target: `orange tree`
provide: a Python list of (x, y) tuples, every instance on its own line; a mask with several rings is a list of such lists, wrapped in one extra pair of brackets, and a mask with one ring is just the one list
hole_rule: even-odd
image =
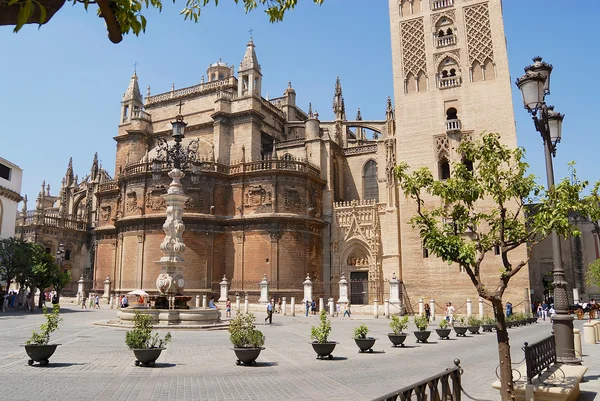
[[(543, 240), (555, 229), (562, 236), (579, 234), (576, 228), (569, 223), (568, 211), (582, 212), (588, 208), (580, 195), (588, 182), (564, 180), (548, 191), (536, 183), (535, 176), (526, 174), (527, 166), (522, 148), (511, 149), (501, 143), (499, 134), (483, 134), (481, 140), (462, 142), (458, 149), (465, 159), (473, 162), (472, 166), (465, 163), (454, 163), (450, 179), (440, 181), (435, 180), (431, 171), (425, 167), (412, 172), (406, 163), (398, 164), (395, 174), (405, 195), (416, 202), (416, 213), (410, 220), (414, 228), (418, 229), (424, 247), (450, 265), (456, 264), (465, 272), (477, 290), (478, 295), (491, 302), (497, 323), (497, 337), (503, 400), (514, 400), (509, 339), (505, 321), (502, 297), (511, 279), (528, 263), (528, 259), (513, 260), (510, 252), (523, 245), (531, 247)], [(484, 282), (481, 269), (484, 259), (496, 246), (500, 250), (502, 266), (492, 280), (488, 271)], [(525, 215), (526, 204), (537, 202), (535, 214)], [(489, 207), (479, 207), (484, 199)], [(426, 203), (426, 199), (433, 199), (438, 201)]]

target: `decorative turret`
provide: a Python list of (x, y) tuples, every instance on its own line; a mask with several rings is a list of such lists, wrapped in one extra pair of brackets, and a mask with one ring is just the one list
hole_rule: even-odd
[(261, 68), (257, 60), (254, 43), (251, 38), (247, 45), (246, 51), (238, 72), (239, 83), (238, 84), (238, 97), (246, 96), (250, 94), (252, 95), (261, 96), (261, 83), (262, 79)]
[(72, 157), (70, 157), (70, 158), (67, 169), (65, 175), (65, 183), (66, 187), (71, 187), (74, 183), (74, 177), (73, 170)]
[[(364, 129), (361, 127), (357, 127), (356, 130), (356, 138), (359, 139), (366, 139), (365, 136)], [(361, 113), (360, 108), (358, 108), (356, 117), (356, 121), (362, 121), (362, 117)]]
[(36, 200), (36, 209), (39, 210), (43, 210), (45, 197), (45, 191), (46, 185), (45, 180), (42, 182), (41, 189)]
[(141, 110), (143, 104), (143, 100), (140, 91), (138, 83), (138, 78), (135, 70), (134, 73), (130, 80), (129, 86), (124, 94), (122, 99), (121, 116), (121, 123), (124, 124), (129, 122), (132, 114), (134, 110)]
[(345, 106), (340, 79), (341, 78), (337, 77), (335, 87), (333, 102), (333, 110), (335, 114), (336, 120), (346, 120), (345, 110)]
[(395, 136), (395, 113), (394, 109), (392, 105), (391, 99), (388, 95), (386, 107), (386, 134), (388, 137)]
[(28, 203), (27, 195), (24, 195), (23, 199), (23, 203), (21, 212), (23, 216), (25, 216), (27, 212), (27, 201)]
[(94, 157), (90, 173), (90, 177), (91, 181), (96, 181), (98, 178), (99, 170), (98, 157), (98, 153), (96, 152), (94, 156)]
[(206, 72), (208, 78), (208, 82), (216, 81), (227, 78), (233, 74), (233, 65), (229, 66), (220, 59), (219, 61), (210, 65)]

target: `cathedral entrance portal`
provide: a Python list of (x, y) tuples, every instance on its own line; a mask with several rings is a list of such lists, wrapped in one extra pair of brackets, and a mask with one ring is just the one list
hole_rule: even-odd
[(369, 299), (368, 296), (368, 272), (350, 272), (350, 300), (351, 304), (368, 304)]

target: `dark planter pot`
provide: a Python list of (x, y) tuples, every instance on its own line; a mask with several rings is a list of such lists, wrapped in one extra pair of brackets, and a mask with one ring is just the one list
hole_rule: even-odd
[(414, 334), (417, 340), (417, 342), (427, 343), (427, 341), (430, 335), (431, 335), (431, 331), (414, 331)]
[(28, 364), (31, 366), (35, 362), (39, 362), (40, 366), (45, 366), (49, 364), (49, 359), (54, 353), (56, 349), (59, 344), (39, 345), (35, 345), (24, 345), (26, 351), (29, 357)]
[(451, 329), (449, 328), (444, 329), (438, 328), (437, 327), (436, 332), (440, 339), (449, 339), (450, 333), (451, 333)]
[(495, 326), (496, 325), (490, 324), (483, 324), (481, 327), (483, 332), (492, 332), (492, 331)]
[(468, 326), (467, 328), (470, 333), (473, 334), (478, 334), (480, 329), (480, 326)]
[(317, 359), (325, 359), (323, 358), (333, 359), (333, 355), (331, 355), (337, 344), (337, 342), (332, 342), (322, 343), (312, 342), (311, 345), (312, 345), (314, 350), (317, 354)]
[(155, 361), (157, 360), (161, 353), (165, 348), (150, 348), (146, 349), (132, 349), (136, 358), (135, 365), (138, 366), (142, 365), (151, 367), (155, 365)]
[(466, 336), (467, 328), (466, 326), (456, 326), (453, 328), (457, 336), (461, 336), (465, 337)]
[(404, 342), (408, 334), (409, 333), (399, 333), (401, 334), (388, 333), (388, 337), (392, 343), (394, 347), (397, 347), (399, 344), (402, 348), (403, 347), (405, 346)]
[(528, 319), (530, 324), (537, 323), (537, 319), (536, 317), (532, 317)]
[(372, 348), (375, 343), (377, 339), (372, 337), (369, 337), (365, 338), (354, 338), (355, 342), (359, 348), (359, 352), (373, 352)]
[(243, 364), (246, 365), (250, 365), (254, 364), (260, 353), (265, 347), (250, 348), (242, 347), (240, 348), (233, 348), (237, 358), (236, 364), (239, 365)]
[(515, 323), (513, 322), (506, 322), (506, 326), (507, 328), (511, 328), (515, 326)]

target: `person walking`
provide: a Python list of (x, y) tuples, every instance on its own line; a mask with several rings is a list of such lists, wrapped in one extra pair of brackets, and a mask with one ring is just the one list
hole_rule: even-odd
[(95, 309), (100, 309), (100, 302), (99, 304), (100, 299), (98, 294), (96, 294), (95, 299)]
[(509, 302), (507, 302), (506, 305), (506, 317), (509, 318), (512, 314), (512, 304)]
[(87, 306), (87, 298), (84, 292), (82, 296), (81, 309), (85, 309), (89, 308)]
[(268, 319), (270, 325), (271, 323), (272, 325), (273, 306), (274, 308), (273, 301), (272, 301), (267, 304), (267, 316), (265, 319), (265, 323), (266, 323)]
[(312, 300), (311, 305), (311, 313), (314, 315), (318, 314), (315, 312), (317, 311), (316, 302), (315, 300)]
[(424, 307), (425, 317), (426, 317), (428, 321), (430, 321), (431, 315), (430, 307), (428, 303), (425, 303)]
[(351, 318), (351, 314), (350, 305), (349, 303), (345, 303), (345, 310), (343, 316), (343, 318), (347, 315), (350, 320)]
[(446, 319), (450, 325), (453, 325), (453, 318), (455, 311), (455, 309), (451, 302), (448, 302), (446, 306)]
[(232, 318), (231, 317), (231, 302), (229, 298), (227, 298), (226, 303), (226, 317)]
[(310, 316), (309, 315), (310, 304), (309, 300), (306, 300), (305, 309), (306, 307), (306, 317)]

